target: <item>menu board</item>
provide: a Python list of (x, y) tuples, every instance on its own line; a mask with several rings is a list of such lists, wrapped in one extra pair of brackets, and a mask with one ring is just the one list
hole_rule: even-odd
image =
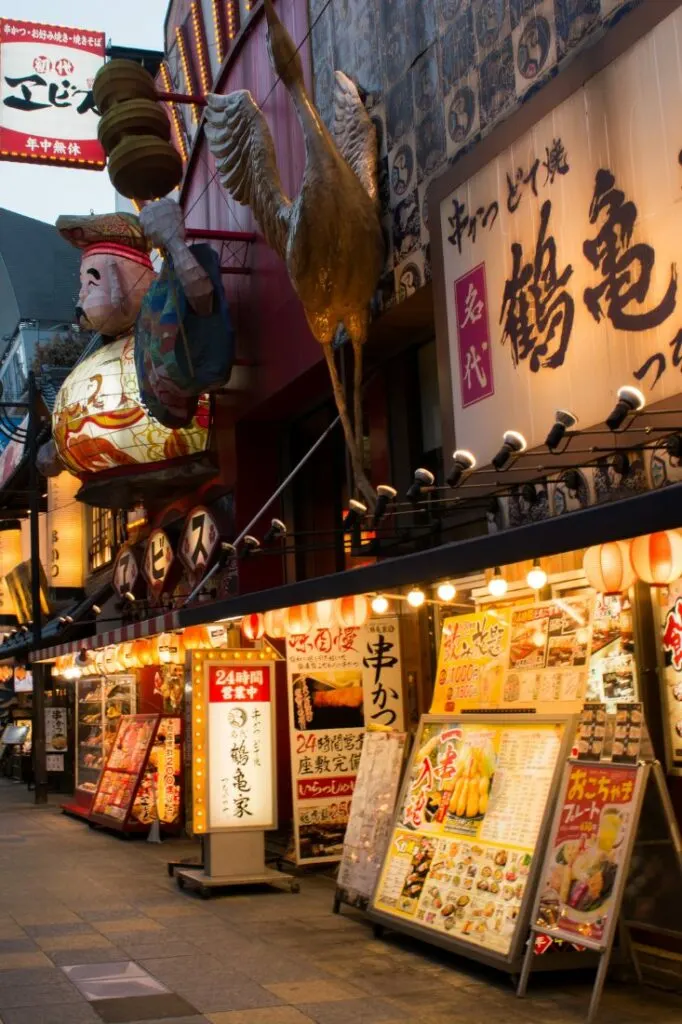
[(484, 952), (487, 957), (510, 961), (517, 953), (527, 924), (529, 899), (536, 870), (535, 858), (560, 764), (572, 737), (568, 717), (517, 716), (467, 716), (463, 718), (432, 716), (422, 718), (394, 822), (389, 846), (373, 899), (374, 916), (405, 922), (410, 931), (431, 933), (435, 941)]
[(340, 860), (366, 728), (401, 729), (403, 721), (402, 669), (398, 617), (371, 618), (363, 627), (315, 626), (304, 632), (287, 636), (287, 660), (296, 864)]
[(594, 702), (584, 704), (579, 720), (577, 739), (577, 756), (579, 760), (599, 761), (603, 755), (607, 728), (606, 704)]
[(354, 793), (350, 817), (344, 840), (343, 852), (337, 880), (337, 897), (344, 902), (366, 909), (374, 889), (389, 841), (392, 821), (400, 780), (407, 734), (388, 732), (370, 732), (365, 737)]
[(536, 711), (576, 711), (584, 698), (588, 678), (594, 598), (592, 594), (579, 597), (524, 604), (499, 610), (486, 609), (446, 619), (444, 623), (431, 713), (456, 713), (470, 709), (532, 709)]
[(600, 949), (607, 948), (617, 918), (620, 884), (628, 867), (629, 855), (639, 814), (640, 790), (637, 767), (618, 765), (569, 762), (561, 785), (559, 801), (544, 861), (533, 918), (535, 929), (553, 937), (579, 940)]
[(162, 825), (170, 826), (179, 823), (181, 811), (181, 722), (180, 717), (161, 717), (161, 719), (148, 760), (137, 790), (131, 812), (132, 819), (144, 825), (149, 825), (157, 819)]
[(121, 716), (115, 738), (97, 789), (92, 808), (92, 815), (123, 827), (131, 809), (152, 740), (159, 720), (157, 715), (131, 715)]

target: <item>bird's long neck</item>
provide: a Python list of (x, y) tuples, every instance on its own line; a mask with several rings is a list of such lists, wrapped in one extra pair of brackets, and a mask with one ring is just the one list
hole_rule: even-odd
[(328, 153), (331, 157), (334, 151), (333, 141), (319, 113), (310, 98), (302, 80), (298, 80), (288, 86), (300, 123), (303, 130), (307, 153), (311, 148), (317, 148), (318, 154)]

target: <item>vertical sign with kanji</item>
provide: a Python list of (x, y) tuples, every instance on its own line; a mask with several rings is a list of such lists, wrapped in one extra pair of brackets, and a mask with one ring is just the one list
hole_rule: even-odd
[(492, 351), (490, 342), (486, 287), (485, 264), (482, 263), (457, 279), (454, 283), (459, 353), (460, 384), (462, 395), (462, 407), (466, 407), (494, 394)]
[(274, 741), (272, 711), (272, 698), (274, 687), (274, 663), (268, 662), (205, 660), (204, 667), (208, 714), (208, 823), (210, 831), (268, 829), (276, 826), (276, 811), (274, 777)]
[(105, 33), (0, 18), (0, 158), (19, 161), (70, 165), (86, 169), (102, 169), (105, 164), (105, 155), (97, 135), (99, 115), (94, 102), (92, 87), (95, 76), (105, 61)]

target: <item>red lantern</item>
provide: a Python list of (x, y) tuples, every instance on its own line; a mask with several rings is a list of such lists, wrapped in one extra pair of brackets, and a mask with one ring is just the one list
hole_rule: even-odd
[(281, 639), (286, 636), (287, 628), (285, 614), (284, 610), (267, 611), (264, 616), (264, 621), (265, 633), (272, 639)]
[(310, 618), (307, 605), (293, 606), (285, 610), (285, 620), (287, 633), (292, 634), (304, 634), (310, 631), (311, 625)]
[(590, 547), (586, 550), (583, 561), (583, 568), (590, 584), (598, 591), (606, 595), (615, 595), (627, 590), (634, 581), (635, 575), (630, 562), (629, 544), (620, 540)]
[(265, 630), (265, 622), (263, 614), (259, 613), (254, 613), (243, 617), (241, 623), (241, 630), (244, 637), (251, 641), (259, 640), (264, 636)]
[(336, 613), (339, 624), (345, 627), (360, 627), (364, 625), (367, 620), (369, 613), (369, 605), (366, 596), (362, 595), (357, 595), (341, 598), (336, 601)]
[(313, 626), (320, 628), (331, 628), (336, 625), (335, 601), (331, 600), (324, 600), (308, 605), (308, 612)]
[(630, 546), (630, 556), (633, 568), (640, 579), (654, 586), (666, 586), (679, 578), (682, 573), (682, 536), (675, 530), (668, 530), (638, 537), (632, 540)]

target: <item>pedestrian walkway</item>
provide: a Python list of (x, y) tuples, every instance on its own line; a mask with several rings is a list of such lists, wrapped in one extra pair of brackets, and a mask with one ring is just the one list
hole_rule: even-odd
[[(167, 861), (197, 855), (197, 847), (185, 840), (168, 841), (159, 846), (108, 835), (62, 815), (56, 806), (35, 809), (25, 788), (2, 782), (0, 786), (0, 1021), (4, 1024), (121, 1024), (142, 1020), (168, 1024), (475, 1024), (580, 1023), (584, 1018), (590, 983), (563, 976), (533, 978), (530, 999), (517, 1001), (507, 978), (397, 936), (378, 941), (361, 915), (346, 911), (338, 916), (331, 914), (333, 887), (329, 879), (304, 877), (300, 894), (266, 891), (202, 899), (178, 889), (166, 872)], [(599, 1024), (678, 1024), (682, 1019), (682, 999), (654, 991), (610, 985)]]

